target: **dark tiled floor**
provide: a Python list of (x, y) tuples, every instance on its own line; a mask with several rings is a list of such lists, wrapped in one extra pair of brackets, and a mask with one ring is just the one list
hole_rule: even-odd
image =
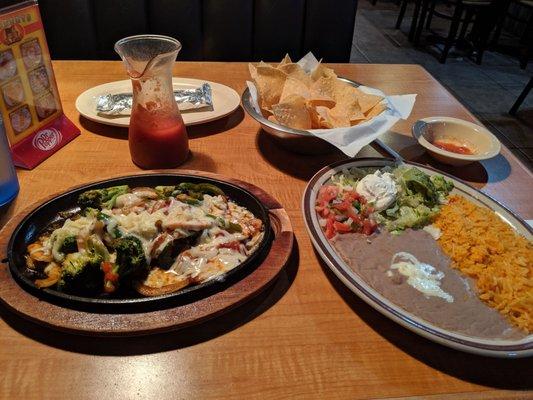
[[(521, 70), (515, 58), (495, 52), (485, 52), (482, 65), (478, 66), (459, 50), (452, 50), (445, 65), (440, 64), (435, 56), (439, 54), (439, 46), (423, 39), (419, 48), (414, 48), (407, 38), (412, 10), (408, 8), (400, 30), (394, 29), (399, 7), (390, 0), (378, 0), (376, 6), (372, 6), (367, 0), (359, 0), (351, 58), (351, 62), (360, 63), (414, 63), (422, 65), (449, 90), (521, 159), (533, 170), (533, 92), (526, 98), (516, 118), (509, 115), (508, 111), (533, 74), (533, 63), (529, 64), (526, 70)], [(447, 24), (435, 19), (432, 29), (439, 33), (446, 33)], [(423, 38), (427, 37), (429, 33), (424, 31)]]

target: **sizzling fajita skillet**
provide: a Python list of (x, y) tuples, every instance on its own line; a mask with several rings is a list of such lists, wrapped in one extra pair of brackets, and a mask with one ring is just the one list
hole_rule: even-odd
[[(259, 292), (275, 278), (287, 260), (292, 246), (292, 228), (284, 210), (274, 199), (257, 187), (240, 181), (214, 174), (192, 171), (184, 171), (179, 173), (151, 173), (114, 178), (78, 187), (50, 198), (38, 206), (34, 206), (12, 219), (2, 231), (0, 245), (9, 265), (9, 272), (0, 265), (0, 279), (5, 283), (0, 293), (0, 299), (11, 308), (24, 316), (47, 325), (80, 333), (89, 333), (109, 335), (122, 334), (138, 334), (171, 329), (200, 321), (237, 305)], [(131, 188), (142, 187), (193, 185), (214, 186), (224, 193), (220, 198), (230, 202), (233, 209), (240, 206), (260, 221), (261, 235), (245, 260), (217, 274), (213, 279), (197, 280), (169, 293), (160, 290), (142, 295), (131, 288), (117, 291), (109, 295), (103, 292), (89, 295), (58, 289), (58, 284), (47, 288), (39, 288), (33, 276), (29, 276), (27, 269), (28, 245), (34, 242), (51, 223), (55, 226), (65, 226), (65, 218), (80, 213), (78, 201), (80, 194), (97, 189), (114, 187), (127, 185)], [(172, 199), (172, 207), (187, 207), (180, 191), (174, 194), (182, 200)], [(225, 254), (231, 253), (230, 248), (239, 248), (238, 244), (223, 245)], [(95, 322), (88, 321), (89, 315), (96, 315)], [(215, 193), (207, 197), (212, 200), (217, 198)], [(113, 321), (104, 316), (114, 315)], [(194, 249), (194, 244), (187, 247)]]

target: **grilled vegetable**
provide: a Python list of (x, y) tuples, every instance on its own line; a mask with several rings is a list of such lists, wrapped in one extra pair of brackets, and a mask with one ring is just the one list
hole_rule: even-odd
[(114, 207), (116, 199), (118, 196), (129, 192), (129, 188), (126, 184), (121, 186), (116, 186), (107, 188), (99, 189), (95, 189), (83, 192), (78, 198), (78, 205), (82, 208), (105, 208), (110, 209)]
[(68, 254), (62, 265), (61, 276), (57, 284), (57, 290), (68, 293), (77, 294), (92, 295), (96, 294), (100, 291), (102, 286), (103, 274), (100, 268), (102, 257), (95, 253), (87, 251)]

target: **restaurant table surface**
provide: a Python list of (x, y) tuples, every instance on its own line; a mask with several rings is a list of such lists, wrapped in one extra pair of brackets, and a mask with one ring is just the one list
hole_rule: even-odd
[[(305, 185), (314, 173), (327, 164), (345, 158), (341, 153), (318, 156), (297, 155), (279, 148), (240, 107), (230, 116), (215, 122), (189, 128), (191, 156), (180, 168), (214, 172), (255, 184), (274, 196), (287, 210), (295, 230), (296, 243), (291, 259), (274, 284), (252, 301), (222, 316), (195, 327), (163, 334), (131, 338), (94, 338), (61, 333), (25, 320), (0, 307), (0, 399), (74, 398), (78, 399), (117, 398), (258, 398), (262, 399), (293, 398), (399, 398), (417, 396), (441, 399), (515, 398), (531, 397), (533, 385), (533, 363), (531, 359), (494, 359), (458, 352), (424, 339), (387, 319), (346, 289), (319, 259), (306, 232), (300, 206)], [(41, 198), (69, 187), (119, 174), (138, 173), (128, 154), (127, 129), (96, 124), (81, 117), (75, 107), (76, 96), (93, 86), (126, 78), (122, 63), (112, 61), (55, 61), (53, 65), (65, 114), (81, 129), (81, 135), (32, 171), (18, 170), (21, 187), (17, 200), (0, 215), (1, 227), (10, 217)], [(455, 169), (431, 161), (410, 136), (411, 125), (418, 119), (439, 114), (476, 121), (474, 117), (420, 65), (335, 64), (337, 74), (391, 94), (417, 93), (417, 100), (410, 118), (397, 124), (383, 139), (406, 159), (432, 165), (471, 183), (527, 219), (533, 218), (532, 174), (505, 146), (495, 159)], [(248, 74), (247, 63), (206, 63), (182, 62), (175, 65), (174, 76), (203, 79), (223, 83), (242, 93)], [(366, 147), (359, 156), (382, 156), (370, 147)]]

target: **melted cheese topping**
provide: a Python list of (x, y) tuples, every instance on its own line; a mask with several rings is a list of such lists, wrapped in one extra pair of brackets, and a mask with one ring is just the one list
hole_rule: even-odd
[(94, 218), (81, 217), (74, 220), (68, 219), (66, 220), (61, 228), (54, 230), (49, 240), (44, 242), (44, 246), (46, 250), (51, 252), (55, 260), (59, 262), (63, 261), (65, 257), (59, 250), (65, 238), (69, 236), (75, 236), (79, 238), (85, 239), (89, 237), (94, 229), (96, 221), (96, 219)]
[[(134, 194), (128, 193), (117, 197), (117, 207), (113, 209), (104, 209), (100, 212), (108, 216), (105, 222), (105, 230), (114, 237), (117, 229), (120, 236), (133, 236), (139, 239), (142, 244), (147, 260), (151, 263), (151, 255), (158, 257), (168, 243), (176, 239), (188, 237), (196, 232), (202, 232), (196, 241), (196, 245), (181, 253), (167, 272), (154, 267), (146, 279), (145, 284), (154, 288), (185, 281), (202, 282), (213, 278), (234, 268), (245, 260), (257, 247), (264, 233), (254, 225), (255, 216), (245, 208), (227, 200), (224, 196), (216, 196), (204, 195), (203, 200), (193, 205), (171, 198), (166, 201), (158, 200), (158, 207), (154, 207), (155, 201), (141, 199)], [(48, 243), (54, 254), (54, 243), (56, 260), (62, 261), (65, 256), (57, 251), (66, 236), (74, 235), (85, 240), (95, 231), (96, 216), (79, 218), (75, 220), (66, 220), (62, 227), (54, 231)], [(242, 232), (229, 232), (225, 229), (230, 223), (237, 224), (242, 228)], [(100, 227), (100, 236), (105, 232)], [(116, 254), (111, 254), (113, 261)]]

